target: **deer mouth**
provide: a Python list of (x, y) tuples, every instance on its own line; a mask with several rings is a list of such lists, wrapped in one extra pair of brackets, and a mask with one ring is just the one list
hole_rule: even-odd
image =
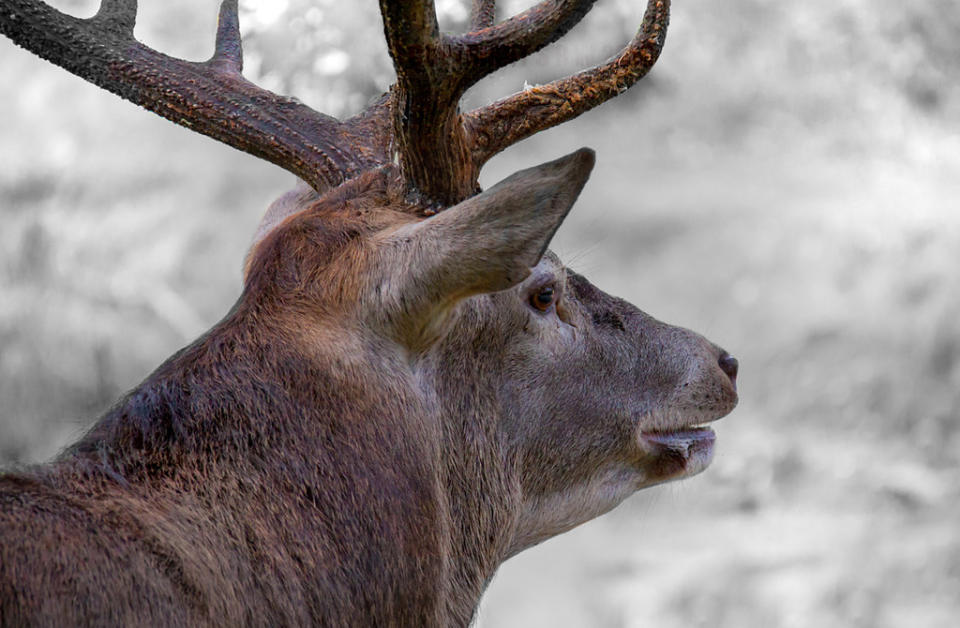
[(732, 374), (727, 373), (728, 380), (716, 395), (716, 401), (711, 407), (681, 410), (675, 415), (660, 416), (654, 415), (641, 422), (637, 435), (637, 443), (649, 461), (645, 466), (659, 481), (694, 475), (706, 469), (712, 461), (716, 436), (715, 432), (707, 425), (722, 418), (731, 412), (737, 404), (737, 396)]
[(686, 452), (707, 447), (712, 447), (715, 440), (715, 433), (711, 428), (703, 426), (691, 426), (675, 430), (663, 431), (641, 431), (641, 437), (644, 441), (653, 445)]
[(649, 469), (656, 478), (665, 480), (673, 477), (693, 475), (702, 471), (709, 465), (713, 457), (716, 434), (711, 428), (702, 426), (686, 426), (678, 429), (641, 431), (639, 437), (641, 446), (654, 460)]

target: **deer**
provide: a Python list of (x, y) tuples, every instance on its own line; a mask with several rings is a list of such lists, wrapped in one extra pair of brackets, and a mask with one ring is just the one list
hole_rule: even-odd
[(470, 624), (485, 589), (505, 559), (606, 512), (640, 489), (702, 472), (711, 462), (716, 434), (708, 424), (730, 413), (737, 402), (737, 359), (695, 332), (660, 322), (566, 267), (548, 245), (586, 183), (596, 160), (589, 148), (518, 172), (484, 190), (478, 183), (480, 169), (491, 157), (527, 137), (585, 113), (629, 88), (649, 72), (663, 50), (670, 0), (649, 0), (637, 35), (616, 56), (601, 65), (466, 112), (459, 110), (463, 92), (486, 76), (560, 39), (590, 11), (594, 0), (546, 0), (517, 15), (497, 21), (494, 0), (473, 0), (468, 33), (441, 33), (433, 0), (379, 0), (384, 32), (397, 77), (393, 87), (361, 113), (341, 121), (244, 79), (237, 0), (222, 1), (212, 59), (196, 63), (167, 56), (135, 40), (136, 0), (104, 0), (93, 18), (73, 18), (37, 0), (3, 0), (0, 32), (28, 51), (165, 118), (286, 169), (302, 182), (269, 207), (245, 260), (242, 295), (220, 322), (158, 367), (52, 461), (0, 473), (0, 625), (199, 625), (450, 626)]

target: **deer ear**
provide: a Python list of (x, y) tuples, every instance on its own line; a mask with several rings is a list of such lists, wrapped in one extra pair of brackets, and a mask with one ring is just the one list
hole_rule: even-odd
[(515, 173), (489, 189), (421, 222), (409, 225), (390, 235), (393, 242), (402, 244), (406, 281), (401, 281), (405, 302), (421, 301), (438, 305), (478, 293), (499, 291), (512, 287), (526, 278), (545, 252), (550, 241), (575, 201), (588, 178), (594, 163), (594, 151), (584, 148), (557, 160)]
[(423, 221), (408, 224), (382, 236), (380, 275), (377, 281), (378, 317), (411, 347), (425, 346), (442, 332), (445, 311), (458, 300), (479, 293), (505, 290), (523, 281), (540, 260), (552, 238), (583, 188), (594, 164), (594, 151), (582, 149), (560, 159), (518, 172), (485, 191)]

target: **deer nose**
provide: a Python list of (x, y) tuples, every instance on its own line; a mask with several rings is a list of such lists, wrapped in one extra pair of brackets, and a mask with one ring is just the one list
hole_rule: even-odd
[(729, 378), (734, 385), (736, 384), (736, 379), (738, 371), (738, 360), (728, 353), (724, 352), (718, 359), (718, 364), (720, 368)]

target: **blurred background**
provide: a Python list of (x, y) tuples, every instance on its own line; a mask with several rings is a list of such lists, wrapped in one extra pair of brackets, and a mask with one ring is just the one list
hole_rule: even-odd
[[(654, 71), (630, 92), (576, 120), (511, 148), (484, 169), (484, 184), (587, 144), (599, 151), (595, 174), (553, 246), (571, 267), (657, 317), (701, 332), (741, 359), (741, 407), (718, 424), (718, 452), (713, 466), (697, 478), (640, 492), (612, 513), (506, 562), (484, 598), (477, 626), (953, 627), (960, 616), (960, 54), (960, 12), (953, 0), (878, 3), (867, 0), (685, 0), (675, 4), (666, 50)], [(162, 120), (0, 41), (0, 465), (45, 460), (77, 436), (123, 392), (222, 317), (239, 294), (242, 259), (260, 216), (271, 200), (293, 184), (292, 175)], [(393, 81), (375, 3), (326, 0), (245, 1), (243, 17), (247, 77), (335, 115), (354, 114)], [(604, 0), (563, 42), (483, 82), (466, 97), (466, 109), (601, 62), (631, 38), (643, 15), (640, 1)], [(166, 53), (199, 61), (212, 53), (216, 0), (143, 0), (136, 36)], [(467, 18), (466, 2), (438, 0), (444, 29), (459, 30)], [(95, 1), (56, 0), (54, 5), (78, 16), (92, 15)], [(534, 3), (502, 1), (501, 18)]]

